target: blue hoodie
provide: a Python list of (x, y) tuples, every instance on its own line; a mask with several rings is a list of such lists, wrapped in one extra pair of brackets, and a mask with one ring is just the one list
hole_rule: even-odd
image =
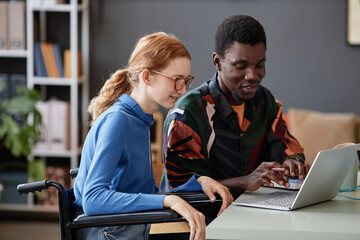
[[(91, 128), (87, 136), (83, 147), (79, 171), (78, 175), (75, 180), (74, 191), (76, 200), (74, 204), (81, 207), (86, 215), (95, 215), (131, 212), (163, 208), (163, 200), (166, 195), (156, 194), (157, 190), (155, 183), (152, 167), (151, 149), (150, 140), (150, 127), (154, 122), (153, 115), (144, 113), (136, 101), (126, 94), (122, 94), (119, 98), (112, 106), (99, 116)], [(201, 186), (193, 176), (188, 182), (173, 191), (201, 191)]]

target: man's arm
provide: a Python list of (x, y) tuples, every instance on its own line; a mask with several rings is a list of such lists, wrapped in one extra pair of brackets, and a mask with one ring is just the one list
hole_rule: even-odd
[[(176, 113), (170, 114), (165, 121), (164, 133), (165, 163), (165, 169), (170, 189), (181, 188), (187, 184), (188, 178), (194, 177), (194, 174), (198, 174), (202, 175), (197, 180), (201, 185), (202, 190), (208, 195), (211, 201), (215, 201), (215, 193), (219, 194), (222, 199), (222, 205), (218, 214), (225, 210), (233, 201), (233, 198), (228, 188), (209, 177), (209, 173), (204, 170), (206, 167), (206, 161), (202, 149), (202, 141), (199, 136), (198, 133), (191, 128), (189, 122), (183, 114), (185, 112), (180, 111)], [(192, 121), (194, 127), (196, 126), (195, 121)]]
[(208, 168), (206, 158), (202, 148), (202, 140), (196, 130), (195, 132), (196, 125), (189, 123), (188, 116), (185, 116), (183, 109), (178, 111), (172, 111), (165, 121), (164, 126), (164, 154), (165, 168), (169, 186), (172, 189), (184, 184), (192, 175), (197, 174), (208, 176), (209, 172), (205, 170)]
[(282, 163), (282, 167), (286, 168), (286, 183), (289, 175), (293, 177), (297, 176), (301, 179), (304, 179), (309, 169), (309, 165), (305, 164), (305, 159), (304, 150), (301, 146), (299, 142), (290, 132), (287, 125), (287, 122), (284, 120), (282, 112), (282, 107), (280, 102), (276, 100), (275, 103), (274, 113), (276, 113), (276, 117), (274, 119), (272, 123), (271, 129), (269, 132), (268, 143), (268, 148), (273, 154), (270, 158), (273, 160), (279, 158), (275, 155), (279, 155), (280, 159), (283, 159), (277, 162)]
[[(282, 143), (282, 152), (280, 153), (283, 159), (282, 163), (289, 162), (285, 165), (288, 167), (298, 167), (298, 170), (292, 169), (292, 173), (298, 174), (299, 172), (303, 173), (303, 170), (305, 166), (305, 159), (304, 150), (301, 146), (299, 142), (290, 132), (288, 128), (287, 123), (283, 118), (281, 102), (276, 101), (277, 107), (277, 111), (276, 116), (273, 122), (271, 127), (271, 131)], [(268, 143), (269, 149), (276, 148), (274, 141)]]

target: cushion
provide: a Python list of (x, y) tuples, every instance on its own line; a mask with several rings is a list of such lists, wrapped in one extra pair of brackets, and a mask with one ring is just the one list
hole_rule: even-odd
[(297, 138), (304, 150), (307, 164), (311, 165), (316, 156), (318, 151), (332, 148), (337, 145), (346, 142), (357, 142), (357, 132), (356, 115), (351, 113), (325, 113), (301, 109), (289, 108), (288, 113), (288, 120), (291, 127), (290, 131), (293, 136)]

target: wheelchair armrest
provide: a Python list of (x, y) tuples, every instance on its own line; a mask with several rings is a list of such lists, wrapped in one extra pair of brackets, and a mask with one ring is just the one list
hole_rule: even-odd
[(188, 202), (189, 204), (193, 206), (197, 205), (212, 204), (220, 204), (222, 203), (222, 199), (219, 194), (215, 194), (216, 200), (212, 203), (209, 198), (205, 193), (201, 192), (168, 192), (164, 193), (159, 193), (161, 194), (172, 195), (176, 195), (180, 197), (184, 200)]
[(19, 184), (17, 187), (17, 191), (21, 194), (26, 193), (24, 194), (28, 194), (30, 192), (34, 193), (36, 191), (41, 191), (48, 188), (47, 180), (45, 180), (41, 181), (33, 182), (29, 183)]
[(166, 222), (173, 222), (184, 221), (184, 218), (176, 212), (169, 209), (164, 209), (162, 210), (153, 210), (138, 212), (118, 214), (96, 215), (90, 216), (83, 214), (76, 217), (68, 227), (72, 229), (75, 229), (87, 227), (92, 227), (111, 226), (120, 225), (143, 224), (157, 223)]
[(20, 194), (24, 193), (27, 194), (31, 192), (32, 193), (34, 193), (36, 191), (41, 191), (50, 187), (54, 187), (57, 188), (60, 194), (65, 195), (65, 189), (63, 185), (62, 184), (52, 180), (44, 180), (40, 181), (34, 182), (20, 184), (17, 186), (17, 190)]

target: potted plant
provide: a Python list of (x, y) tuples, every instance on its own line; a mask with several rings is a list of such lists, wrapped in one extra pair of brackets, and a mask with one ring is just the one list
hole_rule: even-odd
[[(36, 102), (42, 100), (39, 92), (35, 89), (29, 89), (23, 86), (17, 88), (17, 94), (8, 99), (0, 100), (0, 153), (1, 157), (0, 162), (0, 181), (3, 185), (3, 192), (2, 196), (9, 195), (5, 193), (6, 187), (5, 178), (9, 178), (20, 179), (17, 175), (20, 171), (23, 174), (21, 178), (27, 180), (27, 158), (31, 153), (33, 148), (40, 137), (41, 133), (41, 115), (36, 108)], [(0, 92), (6, 88), (6, 84), (0, 81)], [(26, 177), (23, 176), (25, 172)]]

